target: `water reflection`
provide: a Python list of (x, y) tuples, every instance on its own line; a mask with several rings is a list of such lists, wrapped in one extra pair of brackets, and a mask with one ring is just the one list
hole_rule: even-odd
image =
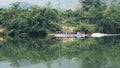
[[(29, 64), (31, 63), (27, 64), (29, 62), (24, 61), (23, 63), (22, 61), (18, 64), (20, 64), (19, 68), (77, 68), (77, 64), (71, 60), (69, 59), (64, 59), (66, 58), (62, 59), (64, 58), (57, 60), (56, 60), (52, 62), (41, 63), (35, 64)], [(5, 62), (0, 62), (0, 68), (16, 68), (12, 66), (11, 67), (11, 62), (3, 61)]]
[(74, 41), (66, 43), (62, 43), (64, 42), (62, 40), (58, 40), (53, 37), (47, 37), (43, 39), (39, 38), (18, 38), (4, 37), (4, 41), (2, 42), (0, 42), (0, 68), (37, 68), (118, 68), (120, 67), (119, 62), (120, 64), (120, 47), (120, 41), (119, 37), (114, 37), (94, 38), (78, 39), (74, 39)]

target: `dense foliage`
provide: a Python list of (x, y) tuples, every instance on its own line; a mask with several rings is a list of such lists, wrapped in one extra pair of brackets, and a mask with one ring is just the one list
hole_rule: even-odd
[(22, 8), (18, 5), (21, 3), (13, 3), (11, 6), (11, 7), (5, 9), (1, 8), (0, 11), (0, 23), (3, 27), (5, 30), (5, 34), (15, 36), (24, 36), (33, 34), (35, 36), (41, 33), (38, 32), (42, 30), (43, 30), (47, 32), (47, 33), (51, 32), (51, 33), (62, 30), (61, 29), (62, 25), (66, 25), (67, 24), (72, 26), (75, 27), (75, 31), (79, 31), (81, 30), (87, 32), (97, 32), (114, 33), (119, 33), (120, 26), (119, 21), (120, 23), (119, 17), (120, 19), (120, 6), (119, 4), (115, 5), (108, 6), (104, 3), (99, 0), (83, 0), (82, 3), (83, 8), (82, 9), (74, 10), (74, 11), (70, 9), (64, 11), (55, 9), (48, 7), (46, 7), (42, 8), (37, 6), (33, 6), (26, 8)]
[(59, 32), (60, 28), (58, 25), (58, 21), (60, 20), (58, 14), (57, 16), (58, 12), (56, 9), (46, 8), (42, 8), (35, 6), (31, 6), (30, 8), (24, 9), (23, 9), (19, 7), (19, 3), (14, 3), (12, 6), (6, 9), (2, 9), (1, 7), (0, 14), (1, 18), (0, 20), (1, 24), (5, 30), (4, 32), (6, 35), (17, 36), (22, 36), (31, 35), (29, 36), (33, 35), (35, 36), (40, 34), (42, 33), (38, 33), (41, 31), (42, 32), (41, 30), (50, 32), (54, 32), (58, 30)]

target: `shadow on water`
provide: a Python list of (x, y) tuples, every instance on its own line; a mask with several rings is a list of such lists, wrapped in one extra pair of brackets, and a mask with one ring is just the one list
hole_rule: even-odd
[[(45, 34), (45, 36), (41, 38), (39, 35), (39, 37), (12, 37), (8, 36), (4, 37), (3, 36), (4, 40), (3, 42), (0, 42), (0, 60), (1, 64), (5, 62), (9, 62), (11, 63), (7, 66), (16, 67), (21, 67), (21, 68), (25, 66), (29, 68), (30, 65), (35, 65), (35, 63), (37, 68), (37, 66), (42, 67), (43, 65), (43, 68), (66, 68), (66, 66), (68, 66), (72, 65), (71, 68), (73, 65), (73, 68), (118, 68), (120, 67), (119, 63), (120, 63), (120, 42), (120, 38), (118, 37), (113, 37), (95, 38), (75, 39), (73, 42), (65, 43), (64, 43), (60, 40), (58, 40), (53, 37), (47, 37)], [(31, 36), (32, 36), (35, 34), (31, 34)], [(3, 68), (5, 66), (4, 64)], [(43, 34), (44, 36), (44, 31)], [(48, 67), (45, 67), (46, 66)]]

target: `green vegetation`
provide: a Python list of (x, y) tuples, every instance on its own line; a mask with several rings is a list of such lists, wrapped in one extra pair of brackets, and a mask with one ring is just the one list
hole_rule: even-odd
[(48, 7), (41, 8), (41, 7), (36, 6), (32, 6), (28, 8), (24, 9), (20, 7), (19, 8), (19, 3), (13, 3), (10, 7), (5, 9), (1, 8), (0, 9), (0, 24), (3, 29), (4, 27), (4, 32), (0, 35), (3, 35), (4, 41), (0, 43), (0, 61), (9, 61), (13, 63), (13, 66), (19, 66), (19, 65), (18, 61), (23, 60), (28, 60), (32, 63), (49, 62), (51, 62), (60, 58), (64, 57), (69, 59), (76, 58), (76, 62), (79, 63), (79, 59), (82, 60), (82, 65), (84, 65), (80, 68), (90, 68), (108, 68), (106, 67), (101, 67), (106, 65), (109, 63), (114, 63), (115, 67), (114, 65), (113, 67), (119, 68), (120, 66), (117, 67), (117, 63), (119, 63), (120, 55), (120, 47), (119, 49), (120, 42), (119, 37), (113, 37), (107, 38), (109, 37), (101, 38), (88, 38), (81, 40), (75, 40), (74, 42), (68, 43), (62, 43), (61, 40), (57, 40), (53, 37), (47, 37), (47, 33), (54, 33), (57, 31), (62, 31), (61, 29), (63, 25), (71, 26), (75, 28), (74, 31), (84, 31), (87, 33), (95, 32), (114, 33), (120, 33), (120, 6), (119, 4), (115, 4), (108, 6), (104, 3), (99, 0), (83, 0), (82, 3), (83, 8), (74, 10), (74, 11), (70, 9), (64, 11), (55, 9)]
[(8, 35), (17, 36), (24, 36), (28, 35), (29, 37), (29, 34), (34, 33), (36, 37), (37, 33), (36, 35), (35, 33), (39, 32), (38, 33), (42, 30), (47, 32), (48, 33), (53, 33), (57, 31), (61, 31), (62, 24), (63, 25), (73, 25), (71, 26), (76, 27), (75, 30), (76, 31), (83, 30), (81, 31), (90, 32), (97, 32), (114, 33), (119, 33), (120, 26), (119, 21), (120, 23), (119, 17), (120, 19), (120, 6), (119, 4), (115, 5), (108, 6), (104, 3), (99, 0), (85, 0), (81, 2), (83, 3), (82, 4), (83, 8), (74, 10), (74, 11), (70, 9), (64, 11), (55, 9), (48, 7), (41, 8), (41, 7), (36, 6), (32, 6), (25, 9), (22, 8), (18, 5), (21, 3), (13, 3), (11, 6), (11, 7), (5, 9), (1, 8), (0, 11), (0, 23), (3, 27), (5, 29), (4, 34)]

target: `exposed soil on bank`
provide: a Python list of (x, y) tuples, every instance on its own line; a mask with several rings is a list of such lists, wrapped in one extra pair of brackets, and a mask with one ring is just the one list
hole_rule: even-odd
[(1, 33), (5, 30), (3, 28), (0, 28), (0, 33)]

